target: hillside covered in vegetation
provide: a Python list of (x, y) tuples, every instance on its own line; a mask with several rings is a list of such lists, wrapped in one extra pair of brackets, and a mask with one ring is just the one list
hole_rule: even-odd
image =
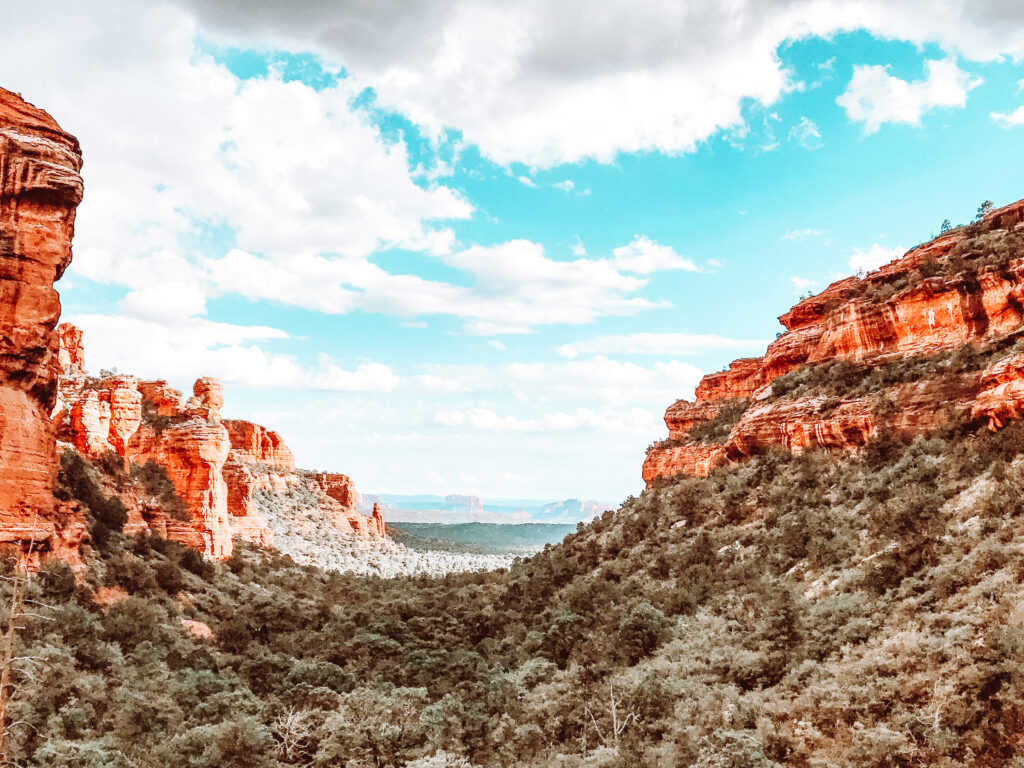
[(89, 505), (94, 525), (115, 529), (98, 540), (85, 583), (77, 585), (66, 565), (50, 565), (32, 581), (38, 616), (26, 618), (18, 654), (40, 661), (22, 663), (12, 705), (12, 759), (32, 766), (620, 766), (1013, 765), (1024, 730), (1024, 677), (1021, 673), (1024, 430), (1014, 425), (995, 433), (962, 425), (905, 444), (875, 439), (857, 456), (771, 452), (703, 476), (661, 480), (643, 494), (509, 571), (386, 580), (323, 572), (248, 546), (223, 563), (206, 562), (195, 552), (155, 537), (124, 538), (89, 465), (64, 462), (64, 491)]

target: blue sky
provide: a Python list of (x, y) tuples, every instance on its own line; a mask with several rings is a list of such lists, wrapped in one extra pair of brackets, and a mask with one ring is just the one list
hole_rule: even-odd
[(776, 319), (802, 294), (890, 259), (938, 232), (941, 221), (967, 222), (985, 198), (1001, 204), (1020, 197), (1024, 42), (1012, 3), (984, 2), (962, 12), (945, 3), (737, 2), (727, 18), (716, 3), (604, 3), (599, 15), (592, 6), (447, 1), (361, 6), (300, 0), (284, 15), (264, 3), (185, 1), (141, 5), (105, 0), (89, 6), (57, 3), (46, 20), (19, 8), (0, 34), (0, 83), (50, 111), (84, 144), (86, 185), (72, 267), (60, 284), (65, 315), (86, 330), (87, 365), (167, 379), (186, 390), (197, 375), (219, 375), (226, 384), (226, 416), (257, 420), (283, 433), (303, 466), (348, 472), (362, 491), (617, 500), (638, 491), (644, 448), (665, 434), (661, 413), (677, 397), (690, 397), (701, 374), (762, 350), (780, 329)]

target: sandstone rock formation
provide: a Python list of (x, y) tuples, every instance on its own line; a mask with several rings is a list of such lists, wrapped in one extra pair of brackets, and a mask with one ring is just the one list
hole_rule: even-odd
[(259, 512), (255, 503), (255, 494), (260, 491), (283, 492), (296, 484), (294, 456), (279, 434), (254, 423), (238, 420), (226, 420), (224, 424), (228, 431), (231, 449), (223, 470), (228, 489), (228, 509), (233, 533), (237, 537), (265, 547), (273, 546), (273, 535), (265, 519)]
[[(995, 363), (985, 371), (894, 387), (884, 395), (887, 406), (880, 409), (878, 398), (792, 397), (774, 395), (772, 381), (804, 365), (847, 359), (870, 367), (912, 356), (955, 349), (969, 342), (988, 342), (1018, 332), (1024, 322), (1024, 249), (995, 264), (982, 260), (972, 267), (969, 237), (1005, 238), (1024, 227), (1024, 200), (997, 210), (972, 227), (960, 229), (922, 245), (868, 275), (840, 280), (817, 295), (803, 300), (778, 319), (787, 330), (769, 345), (763, 357), (736, 360), (724, 371), (706, 375), (696, 389), (696, 401), (677, 401), (664, 414), (670, 438), (649, 448), (642, 472), (648, 487), (656, 478), (681, 473), (704, 475), (727, 461), (736, 461), (773, 446), (798, 451), (814, 447), (855, 451), (880, 431), (911, 436), (935, 428), (951, 417), (973, 421), (986, 420), (993, 429), (1024, 415), (1024, 359), (1020, 354)], [(717, 417), (726, 401), (740, 399), (749, 404), (723, 443), (691, 439), (690, 430)]]
[(339, 473), (315, 473), (311, 476), (320, 491), (337, 504), (332, 513), (332, 518), (335, 524), (340, 530), (352, 532), (361, 537), (386, 536), (383, 516), (379, 503), (374, 503), (372, 515), (368, 517), (357, 511), (357, 505), (360, 501), (360, 497), (349, 477)]
[(228, 431), (233, 450), (245, 461), (268, 464), (284, 471), (295, 471), (294, 456), (285, 444), (283, 438), (276, 432), (269, 430), (262, 426), (251, 422), (238, 420), (225, 420), (224, 424)]
[(201, 534), (203, 554), (220, 559), (228, 557), (232, 554), (232, 540), (227, 508), (228, 490), (222, 471), (231, 447), (228, 433), (220, 419), (220, 408), (224, 404), (221, 384), (214, 379), (198, 379), (194, 385), (193, 396), (184, 407), (184, 420), (171, 423), (158, 430), (151, 427), (140, 431), (127, 449), (127, 457), (137, 463), (152, 461), (163, 467), (189, 512), (193, 526)]
[(0, 88), (0, 479), (0, 541), (23, 546), (35, 538), (37, 551), (63, 552), (76, 549), (85, 528), (73, 513), (56, 509), (52, 491), (57, 475), (54, 427), (50, 417), (55, 405), (58, 380), (58, 336), (55, 329), (60, 313), (59, 297), (53, 286), (70, 262), (76, 208), (82, 198), (81, 153), (77, 139), (64, 132), (50, 116), (10, 92)]
[[(64, 364), (60, 389), (61, 406), (54, 417), (62, 439), (93, 460), (111, 452), (123, 457), (127, 465), (153, 462), (163, 468), (186, 507), (190, 520), (173, 520), (153, 500), (124, 498), (129, 513), (125, 531), (134, 535), (148, 530), (205, 552), (210, 557), (223, 558), (232, 554), (233, 540), (240, 539), (266, 547), (273, 546), (273, 534), (255, 499), (258, 493), (283, 494), (300, 485), (293, 454), (279, 434), (249, 421), (220, 419), (224, 391), (218, 380), (204, 377), (195, 382), (192, 396), (187, 401), (165, 381), (140, 381), (126, 375), (91, 380), (74, 360), (84, 360), (81, 331), (66, 323), (61, 334), (62, 343), (72, 346), (59, 353)], [(359, 496), (350, 478), (340, 473), (313, 473), (314, 483), (325, 495), (319, 505), (338, 528), (353, 536), (369, 538), (385, 535), (382, 515), (370, 518), (356, 511)]]
[(57, 328), (59, 343), (59, 356), (58, 367), (62, 374), (86, 373), (83, 338), (83, 334), (81, 330), (71, 323), (62, 323)]
[(1018, 419), (1024, 416), (1024, 354), (1018, 354), (998, 362), (987, 368), (981, 375), (981, 390), (974, 399), (971, 411), (972, 420), (986, 419), (991, 430), (997, 430), (1011, 420)]
[(175, 418), (183, 414), (182, 395), (164, 380), (150, 381), (140, 382), (139, 389), (143, 396), (143, 401), (154, 411), (157, 416), (167, 418)]
[(316, 473), (314, 479), (325, 494), (338, 502), (344, 508), (354, 511), (359, 500), (359, 496), (351, 479), (346, 475), (338, 473)]
[(115, 376), (102, 380), (93, 388), (86, 389), (69, 405), (70, 423), (74, 444), (77, 450), (91, 457), (97, 457), (111, 450), (124, 457), (128, 456), (128, 443), (141, 425), (143, 397), (135, 378), (128, 376)]

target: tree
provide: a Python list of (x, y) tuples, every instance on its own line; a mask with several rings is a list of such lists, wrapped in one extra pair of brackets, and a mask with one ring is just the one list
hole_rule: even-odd
[(0, 577), (11, 586), (6, 628), (0, 640), (0, 762), (6, 764), (8, 760), (8, 740), (10, 728), (20, 723), (9, 723), (8, 706), (17, 689), (13, 679), (14, 672), (19, 672), (33, 680), (32, 672), (16, 667), (17, 662), (40, 663), (40, 659), (28, 656), (15, 656), (15, 650), (18, 640), (18, 631), (24, 627), (23, 620), (28, 617), (48, 618), (32, 612), (32, 606), (49, 607), (28, 597), (32, 580), (32, 561), (36, 546), (36, 517), (34, 516), (31, 525), (32, 535), (27, 552), (19, 552), (14, 564), (12, 575)]
[(950, 220), (947, 218), (943, 220), (940, 229), (940, 233), (945, 234), (952, 230), (952, 226)]
[(986, 200), (980, 205), (976, 216), (976, 220), (980, 220), (990, 213), (994, 210), (994, 203), (990, 200)]

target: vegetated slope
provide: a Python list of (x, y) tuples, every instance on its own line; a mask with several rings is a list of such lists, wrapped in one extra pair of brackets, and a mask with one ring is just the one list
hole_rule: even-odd
[(444, 524), (403, 522), (399, 521), (388, 526), (425, 539), (444, 540), (473, 547), (483, 552), (511, 552), (532, 553), (549, 544), (555, 544), (577, 529), (577, 525), (538, 523), (502, 524), (476, 523)]
[[(642, 495), (509, 571), (430, 578), (366, 579), (297, 566), (284, 557), (246, 547), (223, 564), (203, 563), (196, 554), (156, 538), (108, 539), (82, 588), (57, 564), (36, 580), (51, 621), (32, 620), (22, 634), (22, 654), (46, 660), (29, 679), (17, 678), (13, 759), (37, 766), (690, 766), (1014, 766), (1024, 732), (1024, 593), (1024, 430), (1013, 424), (996, 433), (959, 425), (907, 445), (874, 439), (859, 455), (770, 452), (698, 477), (662, 479)], [(87, 479), (64, 477), (65, 486), (103, 512)], [(110, 604), (112, 586), (130, 595)]]

